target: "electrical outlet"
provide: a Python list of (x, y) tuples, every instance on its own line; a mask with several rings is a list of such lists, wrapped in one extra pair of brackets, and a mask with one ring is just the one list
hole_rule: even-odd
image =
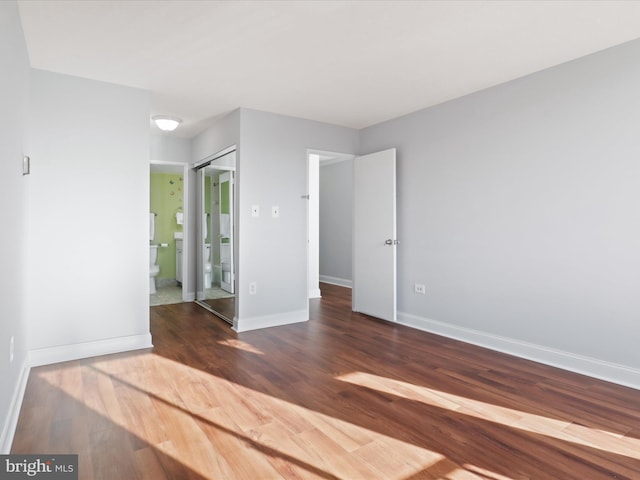
[(251, 295), (255, 295), (257, 292), (257, 286), (256, 282), (250, 282), (249, 285), (249, 294)]
[(414, 293), (419, 294), (426, 294), (426, 288), (424, 284), (414, 284)]

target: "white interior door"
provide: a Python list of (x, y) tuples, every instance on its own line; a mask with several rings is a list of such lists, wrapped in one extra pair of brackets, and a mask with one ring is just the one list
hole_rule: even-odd
[(233, 247), (234, 241), (233, 237), (234, 227), (233, 223), (234, 213), (234, 207), (233, 203), (234, 195), (234, 176), (232, 171), (223, 173), (219, 177), (220, 234), (219, 237), (221, 268), (221, 288), (230, 293), (234, 293), (234, 276)]
[(355, 158), (353, 162), (353, 194), (354, 198), (353, 219), (353, 287), (352, 310), (390, 321), (396, 321), (396, 304), (397, 300), (396, 287), (396, 252), (398, 242), (396, 236), (396, 149), (391, 149)]

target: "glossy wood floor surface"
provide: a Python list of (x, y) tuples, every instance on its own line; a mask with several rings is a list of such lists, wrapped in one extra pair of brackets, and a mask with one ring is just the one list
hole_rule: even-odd
[(238, 334), (196, 304), (176, 304), (151, 308), (154, 349), (35, 368), (31, 372), (12, 451), (16, 453), (79, 453), (80, 479), (89, 479), (330, 479), (567, 479), (640, 478), (640, 392), (351, 313), (349, 289), (322, 285), (323, 299), (311, 301), (311, 322)]

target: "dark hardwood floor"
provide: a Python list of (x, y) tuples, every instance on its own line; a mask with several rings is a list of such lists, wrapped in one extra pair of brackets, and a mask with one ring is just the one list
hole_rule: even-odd
[(640, 392), (350, 312), (350, 290), (322, 284), (323, 300), (312, 300), (310, 322), (237, 334), (227, 324), (194, 304), (184, 303), (150, 308), (154, 349), (34, 368), (31, 372), (13, 446), (12, 453), (79, 453), (80, 479), (270, 479), (274, 478), (413, 479), (640, 479)]
[(235, 297), (223, 297), (225, 298), (207, 299), (202, 302), (210, 306), (213, 310), (223, 316), (223, 318), (228, 319), (231, 323), (235, 315)]

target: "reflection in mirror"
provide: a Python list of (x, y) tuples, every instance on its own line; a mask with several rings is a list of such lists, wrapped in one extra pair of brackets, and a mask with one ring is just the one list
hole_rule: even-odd
[(235, 150), (198, 167), (199, 209), (200, 228), (199, 228), (197, 293), (196, 302), (232, 324), (235, 314), (235, 265), (234, 258), (235, 224), (234, 220), (235, 186)]

